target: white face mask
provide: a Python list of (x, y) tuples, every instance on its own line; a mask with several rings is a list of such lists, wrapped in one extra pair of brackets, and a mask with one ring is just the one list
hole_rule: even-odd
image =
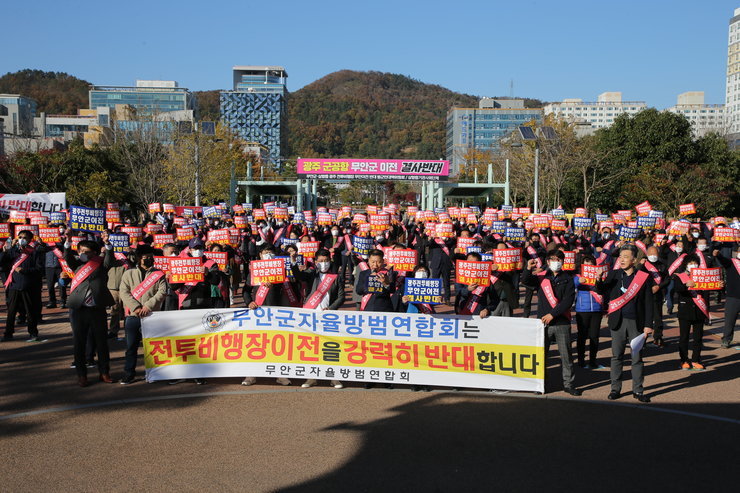
[(25, 247), (28, 243), (28, 241), (24, 238), (19, 238), (18, 243), (19, 246), (21, 247)]
[(651, 263), (654, 263), (658, 261), (658, 256), (656, 255), (650, 255), (649, 254), (648, 259)]
[(740, 249), (738, 252), (737, 250), (736, 256), (739, 260), (740, 258)]
[(376, 235), (376, 241), (380, 242), (384, 240), (385, 240), (385, 236), (378, 235), (377, 237)]
[(562, 262), (558, 261), (549, 261), (548, 263), (549, 269), (553, 272), (558, 272), (561, 270), (562, 266)]
[(337, 230), (332, 230), (331, 233), (331, 235), (335, 237), (339, 236), (339, 231)]
[(428, 273), (425, 271), (417, 271), (414, 277), (418, 279), (424, 279), (428, 278)]
[(681, 253), (683, 252), (683, 248), (680, 246), (676, 246), (675, 248), (675, 252), (677, 253)]
[(196, 249), (193, 249), (189, 251), (192, 257), (201, 257), (204, 251)]
[(694, 232), (692, 233), (691, 233), (694, 238), (698, 238), (699, 237), (699, 233), (698, 232)]
[(330, 266), (330, 262), (318, 262), (317, 265), (318, 268), (321, 273), (325, 273), (329, 271)]
[(704, 244), (700, 244), (696, 247), (702, 252), (706, 250), (708, 245)]
[(699, 266), (695, 264), (690, 264), (688, 265), (687, 266), (687, 271), (690, 272), (695, 268), (696, 268)]
[(270, 253), (266, 253), (262, 255), (262, 259), (265, 260), (269, 260), (274, 258), (274, 254)]

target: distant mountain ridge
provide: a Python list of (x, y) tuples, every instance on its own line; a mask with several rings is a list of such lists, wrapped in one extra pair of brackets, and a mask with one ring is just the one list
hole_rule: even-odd
[[(445, 155), (446, 125), (445, 117), (450, 107), (477, 107), (479, 98), (472, 95), (458, 93), (434, 84), (428, 84), (403, 75), (373, 71), (365, 72), (342, 70), (327, 75), (288, 95), (288, 122), (289, 150), (285, 154), (294, 157), (372, 157), (422, 159), (440, 159)], [(89, 82), (61, 72), (46, 72), (28, 69), (0, 76), (0, 92), (15, 93), (30, 96), (38, 102), (38, 111), (50, 114), (75, 114), (78, 109), (87, 107)], [(194, 91), (198, 101), (200, 118), (207, 120), (218, 119), (218, 91)], [(526, 107), (542, 107), (542, 101), (524, 98)]]

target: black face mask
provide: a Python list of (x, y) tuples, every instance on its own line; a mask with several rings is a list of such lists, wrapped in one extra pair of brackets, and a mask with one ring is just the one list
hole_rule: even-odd
[(154, 259), (152, 258), (145, 258), (142, 260), (142, 264), (147, 268), (151, 268), (154, 264)]

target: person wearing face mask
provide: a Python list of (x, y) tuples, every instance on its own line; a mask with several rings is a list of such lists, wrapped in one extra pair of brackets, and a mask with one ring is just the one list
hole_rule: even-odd
[[(404, 294), (401, 298), (402, 303), (399, 307), (399, 311), (407, 313), (420, 313), (431, 314), (436, 313), (434, 305), (412, 302), (409, 301), (409, 297)], [(430, 278), (429, 269), (424, 265), (417, 265), (414, 270), (412, 277), (416, 279), (426, 279)]]
[[(725, 270), (725, 283), (726, 291), (725, 308), (723, 332), (721, 342), (721, 347), (728, 350), (732, 345), (737, 318), (740, 313), (740, 246), (736, 243), (732, 252), (732, 256), (728, 258), (724, 255), (720, 249), (716, 249), (712, 252), (717, 261)], [(740, 346), (734, 346), (734, 349), (740, 350)]]
[[(165, 278), (166, 290), (166, 294), (162, 309), (164, 311), (171, 311), (178, 310), (178, 300), (177, 293), (174, 292), (168, 280)], [(173, 243), (166, 243), (162, 249), (162, 256), (167, 257), (173, 257), (177, 256), (177, 245)]]
[(674, 306), (674, 284), (673, 276), (681, 267), (687, 254), (687, 243), (683, 240), (679, 238), (675, 243), (667, 242), (662, 246), (660, 258), (663, 263), (666, 267), (666, 271), (670, 280), (666, 290), (665, 298), (667, 311), (668, 315), (672, 315)]
[[(171, 283), (168, 276), (168, 282), (170, 282), (170, 288), (176, 293), (180, 310), (212, 308), (211, 286), (218, 286), (221, 280), (219, 273), (211, 270), (204, 266), (204, 281), (196, 283), (187, 284), (183, 283)], [(187, 256), (199, 258), (205, 261), (203, 257), (205, 246), (204, 242), (199, 238), (195, 238), (189, 241), (189, 248), (180, 253), (181, 256)]]
[(535, 259), (530, 259), (523, 273), (521, 282), (525, 285), (539, 288), (540, 295), (538, 296), (537, 315), (542, 321), (545, 326), (546, 334), (546, 355), (552, 338), (556, 341), (561, 361), (563, 383), (565, 392), (574, 396), (579, 396), (583, 393), (576, 388), (571, 349), (571, 308), (575, 300), (575, 285), (571, 273), (561, 271), (565, 256), (559, 249), (548, 252), (546, 268), (538, 267)]
[(396, 289), (396, 272), (385, 268), (384, 253), (380, 250), (370, 250), (367, 264), (369, 268), (362, 270), (359, 274), (356, 289), (357, 295), (361, 296), (361, 302), (360, 311), (367, 311), (394, 312), (393, 303), (391, 297)]
[(451, 297), (452, 252), (453, 252), (457, 241), (455, 237), (449, 238), (433, 238), (427, 243), (428, 249), (428, 253), (426, 256), (431, 272), (432, 278), (441, 278), (443, 281), (443, 298), (444, 302), (449, 304)]
[[(574, 283), (577, 290), (575, 310), (576, 310), (577, 338), (576, 346), (579, 366), (588, 370), (603, 369), (604, 367), (597, 363), (597, 358), (601, 321), (603, 317), (603, 297), (596, 292), (595, 286), (582, 282), (581, 275), (574, 275)], [(581, 261), (582, 265), (596, 265), (595, 259), (592, 255), (588, 254), (582, 257)], [(589, 358), (587, 364), (585, 358), (587, 338), (589, 342)]]
[(166, 277), (164, 272), (154, 267), (154, 251), (150, 246), (142, 245), (137, 248), (135, 254), (136, 263), (135, 267), (127, 270), (122, 277), (120, 287), (120, 297), (124, 305), (126, 316), (124, 324), (126, 337), (126, 345), (124, 375), (120, 383), (126, 385), (134, 382), (136, 373), (137, 352), (141, 339), (141, 320), (156, 311), (160, 310), (166, 296), (167, 288)]
[(61, 308), (66, 308), (66, 291), (59, 282), (62, 272), (62, 268), (59, 262), (59, 259), (53, 250), (57, 248), (60, 253), (63, 249), (63, 246), (60, 242), (55, 245), (51, 245), (45, 255), (45, 275), (48, 297), (49, 301), (45, 308), (52, 309), (57, 308), (57, 301), (56, 286), (59, 285), (59, 294), (61, 302)]
[[(608, 325), (612, 338), (612, 353), (610, 373), (611, 387), (608, 399), (612, 401), (621, 397), (622, 377), (625, 347), (633, 340), (642, 334), (647, 338), (652, 332), (653, 310), (653, 297), (652, 288), (654, 281), (648, 272), (637, 269), (638, 248), (631, 244), (620, 247), (620, 253), (617, 260), (619, 269), (610, 271), (603, 281), (597, 281), (597, 289), (608, 304)], [(644, 378), (643, 373), (642, 349), (632, 355), (632, 383), (633, 397), (644, 404), (650, 402), (650, 398), (644, 394), (643, 382)]]
[[(114, 304), (110, 307), (110, 314), (108, 326), (108, 339), (118, 339), (118, 337), (124, 317), (124, 313), (123, 304), (120, 298), (119, 291), (121, 279), (124, 272), (133, 266), (133, 263), (129, 261), (127, 254), (121, 252), (115, 253), (110, 249), (106, 248), (106, 257), (111, 256), (106, 260), (110, 266), (108, 270), (108, 281), (107, 286), (114, 300)], [(105, 244), (109, 245), (108, 236), (107, 232), (102, 235)]]
[[(504, 272), (500, 272), (495, 262), (492, 266), (492, 279), (493, 287), (499, 300), (498, 304), (491, 314), (493, 316), (502, 316), (509, 317), (513, 316), (514, 311), (519, 307), (519, 300), (518, 291), (515, 287), (514, 280), (514, 276), (518, 275), (519, 271)], [(495, 249), (506, 249), (507, 245), (503, 242), (499, 242), (495, 244)], [(523, 263), (519, 267), (521, 270)], [(487, 247), (485, 251), (489, 251)]]
[(347, 247), (344, 236), (340, 235), (340, 231), (338, 226), (335, 225), (331, 227), (330, 236), (325, 239), (323, 247), (330, 252), (333, 268), (337, 273), (341, 274), (340, 281), (343, 285), (345, 282), (345, 277), (342, 271), (343, 255)]
[(651, 245), (647, 250), (647, 257), (641, 259), (642, 268), (652, 276), (654, 283), (652, 287), (653, 297), (653, 342), (655, 346), (664, 347), (663, 332), (664, 327), (663, 320), (663, 300), (665, 296), (665, 290), (671, 282), (671, 278), (664, 263), (660, 260), (658, 247)]
[[(698, 255), (690, 254), (685, 258), (683, 268), (674, 274), (675, 284), (675, 290), (678, 296), (679, 348), (679, 354), (681, 361), (681, 369), (705, 370), (701, 360), (701, 355), (704, 324), (709, 320), (709, 297), (707, 291), (691, 291), (695, 284), (691, 277), (691, 272), (700, 265)], [(689, 336), (693, 330), (693, 346), (691, 359), (688, 356)]]
[[(538, 234), (531, 234), (527, 243), (525, 242), (524, 257), (530, 260), (534, 260), (538, 268), (544, 267), (547, 252), (541, 242), (540, 235)], [(523, 318), (530, 318), (533, 296), (538, 289), (537, 287), (530, 286), (522, 282), (525, 290), (525, 295), (523, 305)]]
[(0, 253), (0, 268), (8, 274), (5, 281), (6, 297), (8, 310), (3, 341), (9, 341), (13, 340), (15, 328), (16, 314), (21, 313), (26, 313), (27, 329), (30, 336), (27, 342), (41, 342), (38, 331), (38, 324), (41, 318), (42, 305), (41, 294), (43, 288), (42, 275), (45, 268), (45, 246), (33, 244), (33, 233), (27, 230), (23, 230), (18, 233), (18, 238), (13, 240), (6, 240)]
[[(345, 299), (344, 283), (339, 278), (335, 264), (331, 262), (331, 253), (325, 249), (321, 249), (316, 253), (314, 261), (315, 268), (307, 268), (305, 264), (291, 266), (295, 277), (310, 286), (310, 290), (303, 308), (321, 311), (328, 310), (339, 310), (344, 303)], [(301, 387), (308, 388), (317, 385), (317, 379), (308, 379)], [(330, 384), (335, 388), (339, 389), (343, 388), (342, 382), (333, 379)]]
[[(96, 241), (82, 240), (77, 247), (78, 257), (71, 248), (71, 237), (65, 244), (64, 260), (75, 273), (68, 297), (68, 303), (74, 339), (74, 362), (80, 387), (88, 386), (86, 362), (86, 346), (89, 332), (93, 333), (93, 340), (98, 359), (99, 381), (106, 383), (113, 383), (110, 374), (110, 360), (107, 335), (106, 314), (107, 307), (113, 305), (114, 301), (107, 287), (107, 273), (112, 255), (100, 256), (100, 246)], [(107, 251), (112, 251), (112, 247), (106, 246)]]

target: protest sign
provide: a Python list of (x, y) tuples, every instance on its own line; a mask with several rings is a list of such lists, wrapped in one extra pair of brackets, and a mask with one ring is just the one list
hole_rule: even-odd
[(202, 259), (198, 257), (168, 257), (169, 263), (169, 270), (171, 273), (171, 284), (198, 282), (204, 282), (204, 275), (202, 263)]
[(434, 305), (442, 303), (442, 279), (418, 279), (410, 277), (406, 277), (404, 287), (404, 295), (409, 297), (409, 302)]
[(418, 263), (418, 252), (413, 249), (391, 249), (386, 250), (384, 258), (388, 266), (392, 266), (397, 271), (412, 272)]
[(499, 268), (496, 270), (503, 272), (513, 271), (519, 269), (522, 259), (522, 252), (520, 248), (511, 248), (509, 249), (496, 249), (492, 251), (493, 257), (493, 262)]
[(71, 229), (96, 233), (104, 232), (106, 228), (105, 209), (99, 209), (76, 206), (70, 206), (70, 217), (69, 226)]
[(467, 285), (490, 286), (491, 262), (480, 262), (476, 261), (456, 260), (456, 283)]
[(694, 281), (695, 285), (691, 290), (716, 290), (721, 289), (723, 284), (721, 270), (720, 268), (693, 268), (690, 274), (691, 280)]

